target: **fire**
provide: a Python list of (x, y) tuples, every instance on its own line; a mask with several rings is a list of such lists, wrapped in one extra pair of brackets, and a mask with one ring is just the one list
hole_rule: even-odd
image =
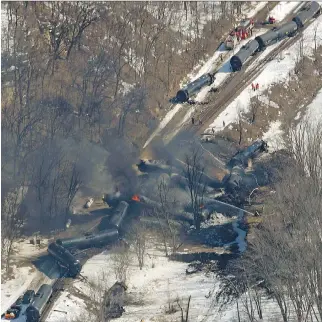
[(133, 201), (141, 202), (140, 201), (139, 195), (134, 195), (132, 198)]

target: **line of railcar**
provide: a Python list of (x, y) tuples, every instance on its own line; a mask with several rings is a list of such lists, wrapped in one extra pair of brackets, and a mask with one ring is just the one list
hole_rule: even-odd
[(108, 224), (108, 229), (95, 233), (87, 234), (73, 238), (62, 239), (58, 239), (48, 246), (48, 253), (56, 259), (60, 265), (66, 268), (70, 277), (77, 277), (81, 270), (81, 263), (73, 256), (69, 250), (74, 249), (84, 249), (94, 247), (101, 247), (115, 242), (119, 240), (120, 230), (122, 229), (122, 225), (128, 213), (129, 204), (125, 201), (121, 201), (116, 208)]
[(96, 234), (88, 234), (86, 235), (73, 238), (59, 239), (56, 240), (56, 244), (57, 244), (65, 248), (72, 249), (85, 249), (93, 247), (101, 247), (113, 242), (118, 239), (118, 230), (116, 229), (109, 229)]
[[(80, 237), (65, 239), (58, 239), (50, 244), (47, 249), (48, 253), (54, 257), (60, 265), (66, 269), (66, 275), (75, 278), (80, 274), (82, 267), (80, 262), (72, 254), (68, 249), (84, 249), (94, 247), (100, 247), (119, 241), (119, 230), (120, 230), (128, 212), (129, 205), (126, 201), (121, 201), (115, 211), (110, 221), (109, 226), (110, 228), (95, 234), (87, 234)], [(37, 292), (33, 301), (26, 311), (27, 322), (39, 322), (45, 307), (52, 295), (53, 291), (52, 286), (44, 283)]]
[(264, 51), (267, 47), (276, 43), (286, 38), (287, 37), (291, 37), (297, 34), (297, 32), (305, 26), (309, 20), (318, 16), (321, 12), (321, 8), (318, 2), (313, 1), (305, 7), (289, 22), (282, 25), (278, 27), (275, 27), (269, 31), (261, 35), (256, 37), (241, 48), (239, 52), (235, 55), (231, 57), (230, 62), (231, 67), (234, 72), (241, 70), (246, 60), (257, 52)]
[(43, 312), (46, 306), (52, 295), (53, 291), (52, 286), (48, 284), (43, 284), (39, 289), (35, 295), (33, 302), (28, 307), (26, 310), (26, 321), (29, 322), (39, 322), (40, 320), (41, 315)]
[[(237, 54), (232, 56), (230, 60), (231, 68), (233, 72), (240, 71), (246, 60), (257, 52), (263, 51), (269, 46), (278, 42), (287, 37), (293, 37), (301, 29), (305, 26), (309, 20), (318, 16), (321, 12), (321, 8), (318, 2), (314, 1), (305, 6), (290, 22), (274, 28), (250, 41), (239, 50)], [(175, 102), (183, 103), (188, 101), (204, 87), (209, 86), (215, 81), (215, 73), (206, 73), (184, 87), (178, 91), (175, 98)]]
[(206, 73), (187, 85), (183, 88), (177, 92), (176, 97), (177, 102), (183, 103), (186, 102), (193, 96), (197, 93), (204, 87), (209, 86), (214, 82), (216, 78), (214, 73)]

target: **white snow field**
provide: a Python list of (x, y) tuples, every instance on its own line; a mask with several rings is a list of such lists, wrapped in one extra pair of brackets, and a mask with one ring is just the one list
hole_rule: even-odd
[[(28, 287), (32, 281), (37, 275), (37, 272), (35, 268), (31, 266), (27, 267), (17, 267), (16, 265), (12, 265), (14, 278), (1, 283), (1, 313), (7, 310)], [(39, 250), (33, 245), (29, 244), (27, 240), (22, 241), (13, 244), (15, 254), (11, 255), (13, 260), (23, 260), (42, 253), (44, 249)], [(42, 241), (47, 243), (47, 240)]]
[(322, 119), (322, 89), (320, 89), (320, 90), (316, 96), (311, 103), (307, 106), (306, 111), (306, 112), (303, 119), (308, 121), (311, 124), (317, 126), (317, 125), (321, 125)]
[(268, 149), (270, 153), (281, 149), (284, 147), (284, 142), (283, 137), (284, 133), (282, 129), (280, 128), (282, 124), (280, 121), (276, 121), (271, 123), (269, 128), (267, 132), (264, 133), (262, 139), (266, 141), (268, 145)]
[[(205, 132), (211, 134), (213, 128), (215, 132), (223, 130), (223, 120), (226, 126), (237, 121), (239, 112), (247, 113), (249, 110), (251, 97), (260, 95), (271, 86), (280, 83), (284, 84), (281, 86), (286, 86), (291, 72), (293, 71), (299, 56), (299, 52), (301, 44), (301, 38), (297, 42), (288, 49), (283, 51), (283, 59), (277, 57), (268, 63), (262, 73), (252, 82), (260, 84), (259, 90), (255, 92), (250, 89), (252, 88), (247, 88), (218, 116)], [(310, 57), (313, 53), (315, 39), (316, 41), (318, 46), (322, 45), (322, 37), (318, 37), (314, 39), (314, 33), (316, 29), (318, 34), (321, 34), (322, 30), (322, 16), (319, 16), (303, 33), (303, 51), (306, 56)]]
[[(189, 315), (192, 321), (214, 321), (206, 318), (213, 315), (211, 308), (213, 299), (211, 295), (216, 287), (217, 281), (213, 273), (198, 273), (190, 275), (186, 275), (185, 271), (187, 267), (187, 263), (170, 261), (159, 251), (149, 249), (146, 258), (146, 265), (140, 271), (135, 259), (130, 269), (128, 287), (128, 292), (138, 304), (136, 305), (130, 304), (125, 306), (125, 313), (116, 321), (123, 322), (136, 322), (142, 319), (146, 322), (153, 321), (163, 321), (157, 319), (164, 316), (166, 321), (178, 321), (179, 311), (172, 314), (166, 314), (169, 302), (173, 302), (178, 298), (181, 300), (183, 305), (186, 306), (188, 297), (191, 295), (190, 311)], [(89, 281), (98, 282), (106, 289), (112, 286), (116, 282), (112, 268), (111, 254), (107, 252), (103, 252), (89, 260), (84, 266), (81, 274), (87, 277)], [(85, 309), (85, 302), (79, 301), (75, 304), (76, 300), (74, 296), (70, 297), (67, 292), (63, 292), (63, 295), (59, 297), (46, 321), (50, 322), (71, 321), (77, 315), (83, 316)], [(95, 291), (86, 284), (78, 281), (74, 283), (74, 287), (81, 292), (92, 298), (96, 296)], [(66, 311), (67, 313), (57, 312), (59, 311)]]

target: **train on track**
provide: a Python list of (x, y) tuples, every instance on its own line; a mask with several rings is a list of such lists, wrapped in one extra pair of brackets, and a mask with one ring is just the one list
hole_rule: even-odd
[(48, 247), (48, 253), (54, 257), (60, 265), (66, 269), (69, 276), (75, 278), (80, 274), (82, 266), (80, 262), (72, 255), (71, 250), (80, 249), (85, 249), (95, 247), (100, 247), (115, 243), (120, 239), (120, 232), (128, 212), (129, 205), (126, 201), (121, 201), (116, 208), (110, 220), (108, 229), (95, 233), (87, 234), (77, 237), (65, 239), (58, 239), (50, 244)]
[(26, 321), (29, 322), (39, 322), (42, 314), (43, 313), (46, 306), (52, 295), (53, 291), (53, 289), (51, 285), (47, 284), (43, 284), (39, 289), (35, 295), (33, 302), (27, 307), (26, 312)]
[[(280, 26), (272, 28), (271, 30), (261, 35), (250, 41), (239, 50), (236, 55), (233, 55), (230, 60), (230, 64), (232, 72), (240, 71), (247, 60), (256, 53), (264, 50), (269, 46), (274, 44), (288, 37), (291, 37), (295, 35), (313, 18), (317, 17), (321, 12), (321, 8), (318, 2), (314, 1), (308, 3), (291, 21)], [(185, 87), (178, 91), (174, 100), (169, 100), (173, 103), (183, 103), (187, 102), (203, 88), (212, 84), (216, 80), (215, 76), (216, 72), (212, 73), (207, 73), (190, 83), (188, 83)]]
[(194, 95), (201, 90), (204, 86), (209, 86), (214, 82), (216, 78), (214, 73), (207, 73), (198, 78), (192, 82), (188, 84), (183, 88), (177, 92), (176, 97), (176, 101), (180, 103), (182, 103), (186, 102)]
[(316, 17), (320, 14), (321, 10), (320, 4), (314, 1), (305, 6), (291, 21), (292, 22), (288, 22), (278, 27), (274, 27), (269, 31), (261, 35), (256, 37), (241, 48), (239, 52), (235, 55), (231, 57), (230, 62), (231, 67), (233, 71), (240, 71), (242, 67), (246, 60), (257, 52), (264, 51), (267, 47), (280, 41), (288, 37), (292, 37), (296, 35), (305, 25), (309, 20)]

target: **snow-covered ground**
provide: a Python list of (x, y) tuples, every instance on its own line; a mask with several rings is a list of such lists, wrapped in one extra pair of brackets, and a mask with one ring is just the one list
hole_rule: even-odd
[[(259, 84), (260, 86), (259, 90), (255, 92), (250, 89), (252, 88), (246, 88), (213, 122), (205, 132), (211, 134), (213, 129), (216, 132), (223, 130), (223, 120), (226, 126), (237, 121), (239, 112), (246, 113), (249, 111), (251, 98), (255, 96), (259, 96), (270, 87), (279, 83), (284, 83), (283, 86), (287, 86), (289, 75), (294, 69), (299, 56), (299, 52), (301, 44), (301, 39), (288, 49), (283, 51), (283, 59), (277, 57), (268, 63), (263, 71), (252, 81)], [(303, 32), (303, 54), (310, 57), (313, 53), (315, 39), (316, 41), (318, 46), (322, 45), (322, 37), (318, 37), (314, 39), (314, 34), (317, 29), (317, 34), (321, 34), (322, 30), (322, 16), (320, 16)]]
[[(20, 296), (30, 287), (37, 288), (45, 278), (45, 275), (40, 272), (32, 265), (28, 266), (18, 267), (14, 264), (11, 264), (12, 270), (12, 275), (15, 278), (4, 281), (2, 279), (1, 288), (1, 313), (5, 312), (17, 299)], [(40, 249), (35, 246), (30, 244), (26, 239), (22, 241), (13, 244), (15, 254), (12, 255), (11, 263), (18, 263), (21, 261), (30, 261), (30, 259), (42, 253), (44, 253), (45, 249)], [(41, 243), (47, 244), (47, 240), (43, 239)]]
[(286, 16), (287, 15), (299, 5), (299, 2), (279, 2), (272, 10), (267, 17), (268, 20), (269, 16), (273, 17), (275, 18), (277, 23), (283, 20)]
[(284, 146), (284, 142), (283, 137), (284, 133), (282, 129), (281, 128), (282, 123), (280, 121), (276, 121), (271, 123), (269, 128), (267, 132), (264, 133), (262, 139), (266, 141), (268, 145), (268, 148), (269, 152), (273, 152), (282, 149)]
[(251, 2), (252, 8), (249, 9), (244, 11), (243, 13), (245, 17), (251, 18), (253, 17), (269, 3), (264, 1), (263, 2), (259, 2), (253, 1)]
[(308, 105), (306, 109), (306, 113), (304, 117), (304, 120), (306, 120), (312, 125), (320, 125), (322, 121), (322, 89), (321, 89), (311, 103), (311, 104)]
[[(146, 263), (142, 270), (139, 270), (135, 260), (131, 266), (127, 291), (136, 302), (141, 304), (131, 304), (125, 305), (125, 312), (122, 317), (116, 320), (122, 322), (136, 322), (142, 319), (146, 322), (153, 321), (162, 321), (156, 318), (165, 317), (164, 321), (178, 321), (179, 311), (172, 314), (165, 313), (170, 302), (174, 303), (177, 297), (185, 307), (188, 298), (191, 294), (190, 313), (189, 315), (192, 321), (213, 321), (212, 318), (206, 320), (211, 314), (212, 294), (216, 286), (217, 281), (212, 273), (206, 275), (205, 273), (199, 273), (191, 275), (186, 275), (187, 264), (168, 260), (161, 252), (149, 249), (146, 259)], [(99, 281), (109, 288), (116, 282), (111, 267), (112, 258), (110, 253), (104, 252), (89, 260), (83, 267), (82, 275), (86, 276), (89, 281)], [(77, 309), (75, 308), (75, 297), (69, 297), (65, 291), (62, 296), (57, 300), (51, 313), (47, 320), (47, 322), (70, 321), (75, 317), (75, 312), (82, 316), (85, 303), (81, 301), (77, 301)], [(89, 289), (88, 284), (77, 282), (74, 287), (88, 296), (94, 296), (93, 289)], [(67, 313), (62, 313), (57, 311), (66, 311)], [(71, 310), (74, 306), (75, 310)]]
[(1, 285), (1, 312), (5, 312), (17, 299), (21, 295), (23, 294), (30, 284), (36, 275), (36, 271), (30, 267), (23, 267), (17, 268), (14, 264), (13, 269), (13, 273), (15, 278), (8, 281)]
[[(194, 11), (191, 12), (188, 7), (187, 13), (184, 9), (183, 5), (178, 9), (174, 10), (169, 8), (165, 8), (164, 19), (165, 19), (164, 23), (167, 24), (171, 21), (170, 27), (173, 31), (177, 32), (181, 32), (185, 36), (191, 36), (192, 40), (197, 36), (192, 26), (196, 19), (196, 12)], [(210, 2), (205, 4), (209, 11), (203, 9), (204, 3), (197, 2), (199, 18), (198, 16), (198, 25), (199, 35), (202, 31), (207, 22), (213, 19), (219, 17), (220, 11), (219, 4), (215, 3), (214, 13)], [(157, 19), (159, 19), (160, 12), (159, 5), (152, 2), (147, 8), (148, 12)]]
[[(179, 85), (182, 87), (184, 83), (190, 82), (196, 79), (205, 73), (213, 72), (219, 59), (222, 54), (225, 59), (229, 52), (225, 50), (224, 45), (221, 45), (219, 49), (205, 62), (201, 62), (195, 67), (194, 67), (192, 72), (185, 77), (185, 80)], [(223, 65), (223, 66), (216, 75), (216, 80), (212, 85), (202, 89), (195, 99), (198, 101), (203, 101), (211, 88), (220, 85), (229, 75), (230, 68), (229, 59), (227, 59)], [(182, 104), (171, 105), (169, 112), (165, 116), (155, 131), (151, 135), (144, 145), (144, 149), (152, 140), (156, 136), (161, 132), (184, 105)], [(251, 18), (267, 4), (266, 2), (254, 2), (254, 8), (244, 13), (245, 17)], [(194, 107), (188, 109), (188, 111), (182, 122), (178, 125), (178, 129), (189, 119), (194, 110)], [(231, 53), (231, 55), (238, 51), (239, 49), (249, 41), (249, 39), (241, 41)], [(258, 31), (254, 33), (252, 38), (253, 38), (264, 31)], [(178, 131), (177, 129), (171, 136), (171, 139)], [(287, 14), (285, 12), (285, 17)]]

